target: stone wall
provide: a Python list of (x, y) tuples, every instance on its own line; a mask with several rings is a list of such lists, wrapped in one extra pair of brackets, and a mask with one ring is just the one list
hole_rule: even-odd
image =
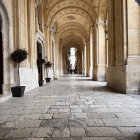
[(11, 51), (13, 51), (13, 13), (12, 0), (6, 1), (8, 0), (1, 0), (0, 3), (0, 13), (2, 21), (2, 38), (3, 60), (3, 78), (4, 76), (3, 83), (3, 92), (4, 94), (8, 94), (10, 92), (10, 88), (14, 82), (14, 71), (13, 64), (8, 62), (10, 61), (11, 63), (11, 60), (9, 58)]
[[(25, 48), (28, 52), (28, 59), (23, 62), (22, 63), (20, 70), (20, 84), (27, 86), (26, 91), (28, 91), (36, 87), (38, 87), (38, 75), (36, 59), (37, 59), (37, 51), (36, 47), (37, 41), (36, 36), (37, 36), (36, 32), (37, 28), (36, 21), (35, 9), (36, 3), (35, 5), (35, 0), (30, 1), (26, 0), (18, 1), (20, 0), (15, 0), (14, 3), (14, 48)], [(15, 85), (16, 83), (16, 73), (15, 75)]]
[[(20, 70), (20, 83), (26, 86), (26, 91), (28, 91), (36, 87), (38, 87), (38, 73), (36, 59), (37, 61), (37, 46), (36, 48), (38, 33), (37, 35), (38, 27), (38, 26), (36, 22), (36, 12), (35, 14), (36, 5), (35, 0), (30, 0), (32, 1), (26, 0), (1, 0), (0, 3), (0, 14), (2, 15), (3, 29), (3, 41), (4, 69), (4, 78), (3, 93), (6, 94), (10, 93), (10, 87), (16, 85), (17, 85), (17, 77), (16, 64), (14, 67), (14, 63), (11, 61), (10, 56), (11, 52), (17, 48), (24, 48), (28, 51), (29, 57), (28, 55), (28, 59), (23, 62), (22, 63)], [(43, 12), (43, 8), (41, 12), (42, 14), (42, 25), (44, 20)], [(44, 27), (42, 29), (42, 34), (44, 35), (43, 31)]]
[(36, 69), (25, 68), (21, 68), (20, 71), (20, 83), (22, 86), (26, 86), (25, 92), (29, 91), (37, 87), (38, 87), (38, 70)]
[(127, 50), (128, 54), (127, 56), (126, 75), (126, 92), (129, 93), (135, 93), (140, 94), (140, 8), (137, 3), (130, 0), (128, 0), (128, 4), (127, 6), (128, 12), (127, 10), (128, 16), (128, 46)]
[[(106, 46), (105, 38), (105, 34), (104, 19), (100, 17), (95, 17), (95, 21), (89, 26), (93, 28), (93, 41), (88, 37), (89, 31), (85, 38), (80, 42), (83, 43), (80, 47), (85, 49), (82, 55), (82, 48), (78, 56), (80, 61), (79, 68), (79, 73), (81, 73), (83, 68), (83, 72), (86, 76), (90, 76), (94, 75), (94, 79), (100, 81), (105, 81), (107, 78), (108, 86), (113, 88), (125, 93), (140, 93), (140, 9), (137, 3), (133, 0), (124, 0), (126, 1), (118, 0), (107, 0), (108, 10), (108, 46)], [(4, 63), (4, 84), (3, 86), (4, 94), (10, 93), (10, 87), (17, 84), (16, 81), (16, 67), (13, 63), (9, 58), (12, 51), (17, 48), (24, 48), (28, 51), (29, 55), (28, 59), (22, 63), (22, 66), (20, 70), (20, 80), (21, 84), (26, 85), (28, 91), (38, 86), (38, 79), (37, 62), (36, 64), (37, 56), (37, 42), (39, 38), (41, 40), (44, 54), (43, 58), (47, 57), (48, 61), (55, 61), (53, 69), (55, 72), (55, 77), (59, 77), (60, 74), (67, 73), (67, 54), (61, 54), (67, 51), (62, 52), (60, 42), (53, 37), (54, 33), (56, 37), (58, 35), (55, 31), (52, 35), (51, 27), (47, 25), (47, 12), (45, 16), (44, 12), (48, 11), (43, 9), (45, 1), (41, 0), (40, 1), (32, 0), (0, 0), (0, 13), (2, 17), (3, 27), (3, 45)], [(107, 67), (107, 77), (106, 74), (106, 65)], [(53, 50), (53, 44), (54, 46), (54, 53)], [(43, 73), (43, 74), (45, 78), (45, 73)], [(40, 11), (36, 11), (39, 9)], [(82, 36), (78, 36), (82, 38)]]
[(108, 26), (109, 27), (108, 32), (109, 36), (108, 57), (109, 61), (107, 71), (107, 78), (108, 86), (109, 86), (122, 92), (127, 93), (139, 93), (140, 91), (140, 25), (140, 10), (138, 4), (134, 1), (128, 0), (127, 3), (124, 1), (122, 2), (121, 0), (115, 1), (108, 0), (109, 9), (109, 13)]

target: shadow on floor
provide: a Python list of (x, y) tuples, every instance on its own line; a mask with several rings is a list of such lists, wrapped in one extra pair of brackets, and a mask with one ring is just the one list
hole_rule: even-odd
[[(82, 91), (86, 92), (84, 91), (93, 92), (91, 91), (99, 92), (103, 92), (101, 91), (106, 92), (111, 92), (121, 94), (125, 94), (123, 93), (122, 93), (114, 89), (107, 86), (107, 82), (101, 82), (95, 81), (89, 77), (87, 77), (83, 75), (75, 75), (77, 74), (73, 75), (70, 74), (62, 76), (59, 80), (64, 82), (64, 81), (68, 82), (67, 81), (74, 83), (73, 84), (74, 87), (76, 84), (77, 89), (82, 92)], [(85, 87), (83, 84), (81, 87), (81, 82), (84, 82), (85, 83)], [(88, 83), (89, 81), (89, 85)]]

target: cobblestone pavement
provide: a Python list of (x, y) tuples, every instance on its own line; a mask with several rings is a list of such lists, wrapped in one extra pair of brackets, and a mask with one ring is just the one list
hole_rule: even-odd
[(14, 139), (23, 140), (139, 140), (140, 128), (140, 101), (130, 96), (113, 92), (107, 89), (105, 83), (101, 83), (89, 80), (90, 79), (80, 76), (74, 77), (65, 76), (65, 77), (52, 81), (43, 86), (24, 94), (26, 95), (21, 98), (12, 98), (3, 103), (0, 104), (0, 139), (5, 140), (16, 140)]

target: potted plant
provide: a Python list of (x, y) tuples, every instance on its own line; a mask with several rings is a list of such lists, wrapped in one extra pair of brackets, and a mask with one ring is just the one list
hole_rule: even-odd
[(52, 65), (52, 64), (49, 60), (45, 65), (45, 66), (47, 70), (47, 78), (45, 78), (46, 80), (46, 82), (50, 82), (51, 77), (50, 79), (49, 74), (49, 69)]
[(11, 87), (12, 96), (15, 97), (22, 97), (24, 95), (25, 87), (26, 86), (20, 86), (20, 77), (19, 70), (21, 62), (22, 62), (27, 59), (28, 54), (26, 50), (24, 49), (18, 49), (20, 48), (17, 49), (11, 53), (11, 59), (16, 63), (18, 72), (18, 86)]
[(37, 61), (38, 68), (39, 72), (39, 86), (43, 86), (44, 81), (41, 73), (42, 73), (42, 66), (45, 62), (45, 59), (39, 58)]

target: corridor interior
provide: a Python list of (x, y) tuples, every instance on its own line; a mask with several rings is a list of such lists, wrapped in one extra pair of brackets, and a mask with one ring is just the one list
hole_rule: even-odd
[(106, 88), (106, 82), (101, 82), (93, 81), (89, 78), (81, 75), (69, 75), (64, 76), (57, 80), (52, 81), (46, 84), (42, 87), (39, 87), (30, 91), (25, 94), (23, 98), (11, 98), (5, 102), (0, 103), (0, 139), (5, 140), (139, 140), (140, 128), (140, 101), (134, 98), (129, 95), (115, 92), (110, 89)]
[[(140, 90), (140, 9), (140, 0), (0, 0), (0, 140), (140, 140), (140, 102), (139, 98)], [(20, 98), (14, 98), (12, 90), (13, 88), (18, 89), (25, 88), (24, 96)], [(51, 80), (48, 84), (48, 79)], [(50, 66), (47, 65), (49, 62)]]

